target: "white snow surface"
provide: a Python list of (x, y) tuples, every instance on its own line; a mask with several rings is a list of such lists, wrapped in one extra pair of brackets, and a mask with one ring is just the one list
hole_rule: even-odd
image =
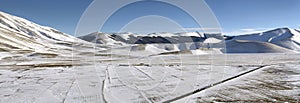
[(271, 30), (266, 32), (254, 34), (245, 35), (237, 36), (234, 37), (233, 40), (247, 40), (251, 41), (266, 42), (274, 44), (282, 47), (285, 48), (298, 51), (300, 50), (300, 33), (294, 29), (286, 28), (277, 28), (279, 29)]
[[(49, 48), (66, 49), (71, 49), (72, 44), (87, 44), (91, 45), (91, 44), (87, 42), (67, 34), (61, 32), (50, 27), (45, 26), (41, 26), (25, 19), (2, 12), (0, 12), (0, 38), (1, 42), (0, 44), (0, 48), (13, 49), (11, 48), (18, 49), (26, 50), (41, 51), (45, 51), (49, 49)], [(68, 45), (70, 46), (65, 46)]]
[(292, 37), (292, 40), (298, 43), (300, 43), (300, 34), (299, 30), (297, 31), (294, 29), (290, 29), (291, 33), (295, 35)]

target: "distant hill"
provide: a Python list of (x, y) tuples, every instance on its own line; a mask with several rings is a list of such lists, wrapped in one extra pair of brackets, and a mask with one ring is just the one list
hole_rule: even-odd
[[(114, 33), (110, 34), (102, 33), (94, 33), (84, 36), (78, 37), (86, 41), (102, 44), (107, 44), (111, 45), (118, 44), (160, 44), (158, 48), (160, 48), (164, 45), (170, 44), (174, 44), (175, 48), (180, 51), (183, 50), (195, 50), (201, 48), (207, 48), (211, 45), (211, 48), (217, 48), (221, 49), (225, 53), (283, 53), (287, 52), (300, 51), (300, 34), (299, 30), (287, 28), (280, 28), (260, 33), (251, 34), (235, 36), (223, 36), (219, 34), (207, 34), (195, 32), (177, 33), (159, 33), (145, 34), (123, 33)], [(225, 42), (218, 43), (214, 43), (210, 44), (203, 42), (209, 38), (215, 38)], [(181, 45), (192, 44), (193, 47), (186, 47)]]
[(244, 40), (257, 41), (271, 43), (276, 45), (279, 46), (289, 49), (297, 51), (300, 51), (300, 33), (298, 30), (286, 28), (280, 28), (276, 29), (268, 31), (261, 33), (252, 34), (236, 36), (235, 37), (231, 37), (231, 39), (227, 41), (234, 40)]
[(257, 41), (243, 40), (231, 40), (227, 42), (226, 43), (226, 48), (227, 50), (222, 52), (231, 53), (292, 53), (293, 51), (276, 45), (266, 42)]

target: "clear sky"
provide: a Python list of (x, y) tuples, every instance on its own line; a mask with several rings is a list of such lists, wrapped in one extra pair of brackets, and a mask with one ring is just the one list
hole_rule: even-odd
[(82, 14), (92, 1), (93, 0), (0, 0), (0, 11), (1, 11), (21, 17), (29, 20), (41, 25), (49, 26), (69, 34), (74, 34), (75, 29), (78, 21), (80, 18)]
[[(261, 31), (272, 28), (283, 27), (300, 28), (300, 0), (206, 0), (207, 3), (213, 11), (217, 18), (225, 34), (234, 34), (247, 33)], [(82, 14), (92, 1), (93, 0), (0, 0), (0, 11), (2, 11), (25, 18), (42, 25), (50, 26), (63, 32), (70, 34), (74, 34), (76, 26)], [(164, 15), (170, 17), (181, 24), (186, 28), (198, 28), (189, 17), (185, 15), (176, 15), (176, 13), (165, 13), (166, 11), (173, 12), (179, 12), (171, 8), (167, 8), (168, 10), (156, 11), (155, 10), (156, 14)], [(119, 19), (121, 18), (116, 17), (110, 21), (112, 25), (107, 27), (103, 32), (114, 32), (114, 28), (125, 22)], [(128, 14), (137, 16), (140, 14), (129, 14), (132, 12), (122, 12), (116, 15), (123, 18), (132, 18), (132, 16), (127, 16), (124, 14)], [(152, 4), (148, 7), (159, 8), (159, 5)], [(133, 6), (132, 8), (127, 8), (127, 11), (136, 10)], [(136, 9), (142, 14), (146, 12), (140, 9)], [(145, 7), (145, 5), (138, 5), (141, 7)]]

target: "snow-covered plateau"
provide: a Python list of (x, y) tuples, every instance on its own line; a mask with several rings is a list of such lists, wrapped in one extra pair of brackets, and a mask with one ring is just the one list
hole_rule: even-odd
[(146, 34), (124, 33), (114, 33), (110, 34), (97, 32), (77, 38), (49, 27), (39, 25), (19, 17), (13, 16), (6, 13), (0, 12), (0, 103), (30, 103), (34, 102), (41, 103), (80, 103), (84, 102), (101, 103), (145, 103), (160, 102), (167, 103), (172, 102), (176, 103), (229, 102), (283, 102), (296, 103), (300, 101), (300, 54), (298, 53), (300, 49), (300, 34), (298, 30), (287, 28), (281, 28), (261, 33), (237, 36), (223, 36), (220, 34), (207, 34), (195, 32), (185, 33), (158, 33)]

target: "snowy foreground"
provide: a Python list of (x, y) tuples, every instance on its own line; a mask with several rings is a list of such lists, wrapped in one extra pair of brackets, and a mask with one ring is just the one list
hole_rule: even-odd
[(87, 52), (75, 57), (44, 57), (38, 56), (29, 58), (20, 56), (12, 55), (5, 57), (1, 57), (0, 80), (0, 103), (7, 103), (12, 102), (16, 103), (21, 102), (58, 103), (63, 102), (67, 103), (82, 102), (118, 103), (122, 102), (126, 103), (169, 102), (181, 103), (186, 102), (278, 102), (299, 102), (300, 98), (300, 54), (232, 54), (200, 55), (196, 56), (188, 53), (156, 55), (152, 55), (143, 57), (136, 56), (136, 52), (129, 55), (118, 55), (117, 51), (106, 51), (95, 54), (91, 52)]

